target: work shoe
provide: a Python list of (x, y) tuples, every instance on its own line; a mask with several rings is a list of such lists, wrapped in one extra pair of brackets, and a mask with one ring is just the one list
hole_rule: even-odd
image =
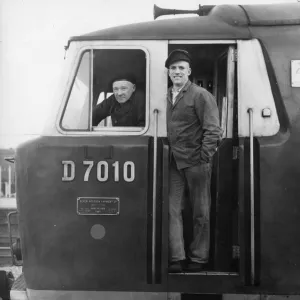
[(191, 261), (189, 261), (185, 267), (184, 270), (186, 272), (200, 272), (205, 270), (206, 264), (202, 263), (195, 262)]
[(179, 273), (183, 272), (183, 266), (184, 268), (183, 264), (185, 264), (182, 262), (185, 262), (181, 260), (179, 261), (174, 261), (169, 263), (169, 265), (168, 272), (171, 273)]

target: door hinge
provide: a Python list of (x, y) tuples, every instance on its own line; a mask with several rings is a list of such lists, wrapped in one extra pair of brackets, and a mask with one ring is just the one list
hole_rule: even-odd
[(232, 258), (235, 259), (239, 259), (240, 257), (240, 246), (238, 245), (233, 245), (232, 248)]
[(234, 49), (232, 53), (232, 60), (233, 62), (237, 62), (238, 60), (238, 54), (237, 49)]
[(239, 158), (239, 147), (237, 146), (233, 146), (233, 158), (232, 156), (233, 160), (235, 160)]

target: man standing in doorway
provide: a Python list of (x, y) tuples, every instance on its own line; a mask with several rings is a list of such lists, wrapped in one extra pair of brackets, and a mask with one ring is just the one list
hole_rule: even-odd
[[(169, 273), (188, 271), (194, 272), (201, 271), (208, 261), (209, 255), (210, 233), (210, 186), (212, 162), (212, 157), (215, 152), (222, 133), (219, 123), (219, 113), (215, 98), (207, 90), (192, 83), (188, 80), (191, 73), (191, 57), (187, 51), (177, 49), (170, 54), (166, 61), (165, 66), (169, 71), (169, 77), (174, 85), (168, 89), (167, 102), (167, 123), (168, 137), (171, 151), (170, 174), (169, 211), (169, 246), (170, 254)], [(187, 189), (193, 215), (193, 240), (190, 245), (187, 261), (184, 247), (182, 213), (185, 189)]]

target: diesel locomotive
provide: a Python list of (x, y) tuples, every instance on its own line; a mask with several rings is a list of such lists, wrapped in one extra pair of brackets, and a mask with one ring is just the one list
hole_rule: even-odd
[[(155, 8), (155, 17), (162, 14), (197, 13), (192, 17), (165, 19), (110, 28), (69, 38), (64, 71), (60, 86), (42, 136), (22, 144), (17, 149), (15, 155), (17, 199), (25, 289), (21, 291), (11, 290), (10, 299), (50, 300), (109, 299), (117, 300), (142, 299), (213, 299), (220, 294), (225, 299), (240, 299), (238, 295), (288, 295), (293, 296), (300, 295), (300, 153), (300, 2), (267, 5), (229, 5), (201, 6), (195, 11), (178, 11)], [(208, 268), (203, 272), (168, 274), (168, 219), (169, 151), (166, 126), (166, 94), (169, 83), (165, 60), (173, 49), (188, 50), (192, 58), (191, 81), (209, 90), (215, 97), (218, 105), (223, 133), (222, 140), (213, 158), (210, 257)], [(97, 126), (92, 126), (92, 108), (112, 94), (111, 81), (118, 71), (131, 72), (137, 80), (136, 89), (145, 95), (145, 127), (127, 127), (115, 126), (108, 117)], [(187, 205), (183, 210), (186, 244), (191, 238), (190, 209)]]

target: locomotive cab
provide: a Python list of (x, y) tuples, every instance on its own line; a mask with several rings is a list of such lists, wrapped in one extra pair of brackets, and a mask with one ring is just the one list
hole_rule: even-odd
[[(70, 38), (65, 69), (57, 99), (41, 138), (29, 142), (18, 147), (16, 158), (19, 219), (28, 299), (50, 299), (72, 295), (73, 299), (160, 299), (166, 299), (168, 292), (213, 293), (233, 292), (239, 286), (250, 286), (259, 283), (258, 269), (260, 265), (260, 221), (253, 216), (259, 215), (259, 204), (260, 178), (260, 147), (272, 147), (281, 143), (288, 137), (285, 133), (286, 115), (282, 113), (278, 89), (272, 80), (275, 76), (266, 50), (258, 38), (252, 37), (246, 27), (235, 27), (218, 18), (206, 17), (185, 19), (185, 39), (182, 38), (181, 22), (175, 19), (115, 28)], [(213, 157), (210, 258), (208, 267), (204, 272), (168, 274), (168, 219), (169, 151), (166, 126), (166, 94), (170, 83), (164, 61), (175, 48), (187, 50), (192, 58), (190, 81), (209, 90), (216, 98), (223, 132), (222, 141)], [(136, 79), (135, 92), (144, 103), (145, 121), (143, 126), (119, 126), (109, 117), (93, 125), (93, 109), (112, 95), (112, 80), (120, 72), (133, 74)], [(187, 247), (192, 234), (190, 209), (187, 204), (183, 210), (185, 243)]]

